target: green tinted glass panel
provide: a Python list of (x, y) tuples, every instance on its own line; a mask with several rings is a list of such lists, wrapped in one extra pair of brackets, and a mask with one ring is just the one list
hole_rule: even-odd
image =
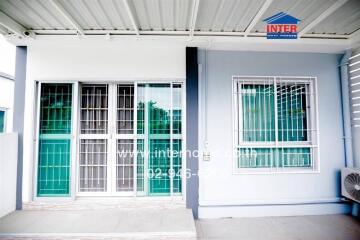
[(170, 194), (170, 179), (169, 175), (170, 165), (170, 158), (169, 154), (170, 148), (170, 127), (171, 95), (171, 91), (170, 84), (149, 84), (147, 90), (148, 123), (149, 153), (149, 170), (151, 174), (149, 181), (149, 194)]
[(137, 139), (137, 190), (138, 192), (142, 192), (145, 190), (144, 183), (144, 141), (143, 139), (139, 139), (138, 141)]
[(5, 111), (0, 111), (0, 133), (3, 133), (5, 128)]
[(171, 90), (169, 84), (149, 84), (149, 88), (148, 90), (150, 99), (149, 97), (147, 103), (149, 111), (149, 134), (170, 134), (170, 121), (171, 99)]
[(138, 100), (137, 109), (137, 134), (144, 134), (145, 132), (145, 85), (143, 84), (139, 84), (137, 90), (137, 102)]
[(160, 194), (164, 194), (168, 195), (170, 192), (170, 179), (169, 175), (170, 165), (170, 158), (169, 154), (170, 148), (170, 140), (166, 139), (160, 139), (162, 140), (155, 139), (157, 140), (151, 140), (149, 145), (150, 149), (149, 160), (149, 188), (150, 186), (149, 193), (150, 195), (155, 194), (155, 195)]
[(38, 196), (63, 195), (68, 195), (69, 191), (70, 167), (70, 140), (40, 140), (39, 145), (39, 153), (38, 176), (38, 182), (37, 186), (38, 190)]
[(182, 141), (177, 139), (178, 140), (173, 140), (173, 170), (174, 168), (173, 177), (173, 192), (176, 193), (181, 193), (182, 191), (181, 170), (182, 172), (182, 154), (181, 156), (182, 149), (182, 145), (181, 147)]
[(72, 88), (71, 84), (42, 84), (41, 90), (41, 94), (40, 123), (40, 134), (69, 134), (71, 131), (71, 116), (72, 94)]
[(41, 84), (40, 109), (40, 123), (39, 146), (38, 173), (37, 190), (38, 196), (60, 196), (69, 195), (70, 191), (70, 160), (71, 130), (72, 84)]
[(278, 103), (277, 112), (278, 110), (278, 135), (279, 141), (307, 141), (307, 128), (306, 105), (306, 85), (302, 84), (287, 84), (278, 87), (277, 101)]
[(243, 141), (253, 142), (254, 141), (275, 141), (275, 119), (274, 96), (274, 89), (273, 85), (269, 84), (259, 84), (257, 85), (242, 85), (240, 91), (241, 91), (239, 104), (240, 104), (242, 111), (241, 115), (242, 121), (242, 135)]
[(277, 148), (279, 149), (271, 148), (240, 148), (238, 154), (238, 167), (243, 168), (258, 168), (281, 167), (311, 167), (311, 148)]
[[(182, 125), (181, 121), (182, 115), (182, 107), (181, 84), (173, 84), (172, 89), (170, 84), (139, 84), (137, 87), (137, 123), (138, 145), (137, 170), (138, 174), (137, 179), (137, 190), (142, 193), (147, 189), (146, 195), (170, 195), (172, 185), (174, 193), (181, 193), (182, 189), (181, 182), (181, 166), (182, 162), (181, 155), (181, 139)], [(171, 170), (171, 156), (170, 151), (172, 147), (174, 156), (172, 160), (173, 166)], [(144, 179), (144, 172), (146, 168), (148, 172), (148, 179)], [(170, 174), (173, 175), (173, 181), (171, 185), (171, 179)], [(149, 154), (145, 153), (145, 149), (148, 150)], [(171, 138), (173, 138), (173, 142), (171, 144)]]

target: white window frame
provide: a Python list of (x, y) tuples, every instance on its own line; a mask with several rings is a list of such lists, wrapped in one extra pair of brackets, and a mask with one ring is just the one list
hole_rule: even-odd
[[(318, 111), (318, 100), (317, 77), (296, 76), (250, 76), (232, 75), (232, 118), (233, 122), (232, 126), (233, 144), (233, 174), (268, 174), (291, 173), (320, 173), (320, 155), (319, 132), (318, 128), (319, 124)], [(270, 142), (254, 142), (238, 141), (241, 130), (241, 126), (240, 121), (242, 121), (240, 111), (241, 113), (241, 106), (239, 109), (237, 100), (238, 88), (237, 90), (239, 82), (246, 83), (255, 84), (257, 83), (262, 84), (267, 80), (275, 86), (280, 82), (284, 82), (302, 84), (308, 84), (309, 88), (309, 96), (307, 96), (307, 101), (309, 101), (310, 109), (307, 109), (307, 120), (310, 132), (311, 132), (307, 141), (286, 141), (282, 142), (278, 140), (278, 124), (277, 109), (275, 109), (275, 141)], [(237, 166), (238, 159), (237, 150), (239, 147), (248, 148), (274, 148), (278, 149), (290, 147), (310, 148), (311, 163), (311, 167), (275, 167), (253, 168), (241, 168)], [(274, 106), (277, 106), (277, 97), (273, 98), (275, 102)], [(277, 89), (276, 86), (274, 94), (277, 96)]]

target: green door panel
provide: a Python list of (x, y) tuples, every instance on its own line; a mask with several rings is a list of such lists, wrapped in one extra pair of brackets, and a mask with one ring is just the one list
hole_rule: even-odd
[(70, 140), (40, 140), (39, 145), (39, 153), (38, 176), (38, 196), (63, 195), (69, 195), (70, 165)]
[(40, 109), (39, 149), (37, 183), (37, 192), (38, 196), (66, 196), (70, 194), (70, 172), (71, 128), (72, 98), (72, 84), (41, 84)]

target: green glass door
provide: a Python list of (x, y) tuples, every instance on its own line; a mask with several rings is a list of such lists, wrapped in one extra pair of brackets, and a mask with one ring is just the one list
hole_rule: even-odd
[(138, 170), (141, 174), (144, 170), (139, 168), (139, 166), (144, 166), (147, 170), (147, 179), (140, 175), (143, 182), (139, 181), (138, 175), (138, 189), (144, 185), (147, 186), (147, 195), (169, 195), (172, 193), (181, 193), (181, 100), (181, 84), (138, 84), (138, 101), (137, 122), (138, 128), (137, 132), (138, 144), (138, 150), (149, 152), (142, 158), (138, 158)]
[(68, 196), (70, 193), (70, 153), (71, 137), (72, 93), (72, 84), (41, 84), (40, 95), (40, 115), (39, 138), (38, 166), (37, 183), (37, 196)]

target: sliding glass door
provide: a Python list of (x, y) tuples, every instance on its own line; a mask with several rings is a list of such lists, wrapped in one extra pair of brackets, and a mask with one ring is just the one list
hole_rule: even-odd
[(181, 194), (182, 190), (182, 126), (183, 112), (182, 83), (163, 83), (90, 84), (54, 83), (40, 83), (39, 87), (38, 136), (37, 140), (38, 156), (36, 188), (38, 197), (61, 196), (71, 196), (71, 192), (79, 196), (167, 196)]

